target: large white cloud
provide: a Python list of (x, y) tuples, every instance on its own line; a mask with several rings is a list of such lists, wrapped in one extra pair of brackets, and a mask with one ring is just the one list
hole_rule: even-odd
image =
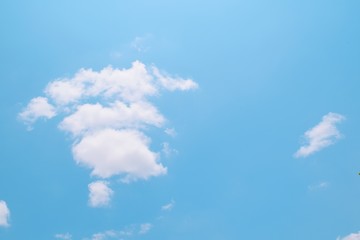
[(320, 150), (332, 144), (341, 137), (340, 131), (336, 128), (336, 124), (339, 123), (345, 119), (345, 117), (339, 114), (335, 113), (329, 113), (323, 117), (321, 122), (311, 129), (305, 132), (304, 136), (308, 143), (305, 145), (300, 147), (300, 149), (295, 153), (295, 157), (306, 157), (311, 154)]
[[(120, 69), (109, 66), (99, 71), (88, 69), (80, 69), (73, 77), (59, 78), (49, 83), (44, 90), (45, 96), (32, 99), (28, 105), (18, 116), (27, 123), (31, 124), (41, 117), (49, 119), (57, 115), (62, 118), (58, 126), (60, 130), (69, 133), (73, 138), (72, 152), (75, 161), (80, 165), (91, 169), (91, 176), (104, 179), (119, 175), (125, 183), (140, 179), (144, 180), (167, 173), (167, 168), (162, 165), (160, 161), (161, 154), (151, 149), (150, 143), (151, 139), (146, 133), (149, 128), (161, 128), (171, 135), (175, 135), (175, 131), (165, 127), (166, 119), (150, 99), (156, 96), (160, 96), (161, 91), (190, 90), (199, 87), (192, 79), (183, 79), (179, 77), (173, 77), (163, 73), (154, 66), (149, 67), (138, 61), (134, 61), (129, 69)], [(100, 186), (98, 181), (98, 185), (89, 184), (90, 192), (93, 186)], [(105, 188), (104, 182), (101, 186)]]
[(5, 201), (0, 200), (0, 227), (8, 227), (9, 225), (10, 211)]
[(342, 238), (340, 237), (337, 238), (337, 240), (360, 240), (360, 231), (357, 233), (351, 233), (351, 234), (347, 236)]
[(110, 203), (113, 192), (108, 186), (108, 182), (104, 181), (96, 181), (94, 182), (93, 182), (88, 185), (89, 191), (89, 205), (92, 207), (101, 207), (108, 206)]

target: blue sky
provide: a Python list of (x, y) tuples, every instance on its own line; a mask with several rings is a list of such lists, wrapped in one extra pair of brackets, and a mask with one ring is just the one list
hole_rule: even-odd
[(0, 155), (0, 239), (12, 240), (25, 239), (105, 240), (110, 239), (222, 240), (255, 239), (359, 240), (360, 236), (359, 176), (360, 166), (360, 114), (358, 106), (360, 83), (360, 29), (359, 2), (355, 1), (235, 1), (139, 1), (40, 1), (2, 0), (0, 4), (0, 28), (1, 32), (0, 59), (1, 148)]

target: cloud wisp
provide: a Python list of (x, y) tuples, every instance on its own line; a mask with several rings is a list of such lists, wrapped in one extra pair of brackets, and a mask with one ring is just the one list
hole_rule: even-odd
[[(151, 138), (145, 134), (148, 128), (160, 128), (164, 130), (166, 119), (150, 100), (151, 97), (159, 96), (162, 91), (185, 91), (195, 89), (199, 86), (191, 79), (174, 78), (153, 66), (149, 67), (136, 60), (129, 69), (117, 69), (110, 66), (98, 71), (90, 69), (80, 69), (72, 78), (61, 78), (51, 82), (47, 85), (44, 91), (45, 96), (33, 98), (18, 116), (30, 127), (40, 118), (50, 119), (56, 116), (61, 119), (58, 128), (72, 136), (73, 140), (72, 151), (75, 162), (79, 165), (89, 168), (92, 176), (102, 179), (106, 179), (119, 175), (124, 183), (139, 180), (146, 180), (150, 178), (166, 174), (168, 169), (160, 162), (161, 154), (150, 148)], [(174, 135), (171, 130), (170, 135)]]
[(9, 222), (10, 216), (10, 211), (5, 201), (0, 200), (0, 227), (8, 227), (10, 226)]
[(336, 124), (342, 122), (345, 118), (344, 116), (336, 113), (329, 113), (323, 117), (321, 122), (311, 129), (305, 132), (304, 137), (307, 143), (299, 148), (300, 149), (293, 155), (297, 158), (302, 157), (306, 157), (316, 152), (321, 150), (326, 147), (335, 143), (341, 136), (340, 131), (336, 128)]
[(170, 211), (174, 208), (175, 204), (175, 201), (174, 200), (170, 200), (172, 201), (162, 206), (161, 209), (163, 211)]
[(337, 240), (360, 240), (360, 231), (357, 233), (352, 233), (349, 235), (342, 238), (343, 237), (338, 237)]
[(137, 224), (131, 225), (125, 227), (121, 230), (108, 230), (92, 234), (92, 236), (90, 237), (83, 238), (83, 240), (100, 240), (117, 239), (121, 239), (123, 240), (131, 238), (138, 237), (141, 235), (147, 234), (151, 229), (153, 225), (149, 223), (145, 223), (141, 224)]
[(330, 183), (325, 181), (322, 181), (322, 182), (315, 184), (309, 185), (308, 188), (309, 191), (315, 191), (328, 188), (330, 185)]
[(66, 240), (72, 240), (72, 235), (68, 233), (63, 233), (65, 234), (55, 234), (55, 236), (53, 236), (57, 239)]

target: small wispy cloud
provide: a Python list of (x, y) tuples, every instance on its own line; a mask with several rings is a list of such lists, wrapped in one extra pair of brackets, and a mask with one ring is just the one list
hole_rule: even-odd
[(89, 191), (89, 205), (92, 207), (101, 207), (108, 206), (110, 202), (113, 192), (108, 186), (108, 182), (104, 181), (95, 181), (97, 182), (93, 182), (88, 185)]
[(169, 143), (168, 142), (164, 142), (162, 145), (162, 151), (165, 155), (166, 156), (168, 157), (172, 155), (173, 154), (175, 154), (179, 152), (175, 149), (171, 148)]
[(10, 211), (5, 201), (1, 200), (0, 201), (0, 227), (8, 227), (10, 226), (9, 222), (10, 216)]
[(69, 233), (65, 233), (61, 234), (55, 234), (54, 238), (55, 237), (57, 239), (66, 240), (70, 240), (72, 239), (72, 235)]
[(166, 128), (164, 132), (168, 135), (172, 137), (175, 137), (177, 134), (176, 130), (173, 128)]
[(342, 122), (345, 118), (344, 116), (336, 113), (329, 113), (323, 117), (321, 122), (311, 129), (305, 132), (304, 137), (308, 144), (301, 146), (299, 150), (293, 155), (298, 158), (301, 157), (306, 157), (332, 144), (341, 137), (340, 131), (336, 128), (336, 124)]
[(329, 182), (324, 181), (319, 183), (313, 184), (308, 186), (309, 191), (314, 191), (328, 188), (330, 184), (329, 183)]
[(337, 240), (360, 240), (360, 231), (357, 233), (351, 233), (350, 235), (343, 237), (338, 237)]
[(153, 37), (153, 35), (149, 34), (148, 34), (144, 36), (138, 36), (134, 38), (130, 45), (134, 49), (138, 52), (146, 52), (150, 49), (149, 44), (149, 43)]
[(144, 223), (142, 224), (136, 224), (127, 226), (120, 230), (108, 230), (101, 232), (95, 233), (90, 237), (83, 238), (83, 240), (111, 240), (109, 239), (123, 240), (127, 239), (146, 234), (150, 231), (153, 226), (152, 224), (148, 223)]
[(175, 201), (174, 200), (170, 200), (172, 201), (162, 206), (161, 209), (163, 211), (170, 211), (174, 208), (175, 204)]
[(152, 224), (148, 223), (143, 223), (145, 224), (141, 224), (140, 227), (139, 234), (145, 234), (149, 232), (152, 227)]

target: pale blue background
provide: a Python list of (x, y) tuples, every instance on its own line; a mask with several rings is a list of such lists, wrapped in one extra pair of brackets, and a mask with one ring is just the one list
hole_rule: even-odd
[[(155, 225), (149, 232), (138, 239), (169, 240), (236, 240), (240, 239), (311, 240), (335, 239), (360, 230), (360, 178), (357, 174), (360, 169), (360, 116), (359, 101), (360, 79), (360, 1), (319, 0), (289, 1), (242, 0), (180, 1), (173, 0), (89, 1), (1, 0), (0, 5), (0, 102), (1, 106), (0, 145), (0, 199), (5, 200), (11, 211), (11, 228), (0, 228), (0, 239), (12, 240), (31, 239), (43, 240), (54, 239), (54, 234), (70, 232), (75, 240), (109, 229), (120, 229), (131, 224), (150, 222)], [(110, 208), (92, 209), (87, 206), (87, 184), (91, 181), (88, 170), (77, 166), (71, 157), (71, 141), (56, 128), (58, 120), (37, 123), (33, 131), (26, 131), (26, 127), (17, 119), (17, 115), (31, 98), (40, 95), (48, 82), (59, 77), (71, 76), (81, 67), (99, 70), (110, 64), (119, 68), (129, 67), (133, 60), (139, 60), (183, 77), (189, 77), (199, 83), (199, 90), (186, 93), (165, 94), (154, 100), (179, 134), (169, 142), (180, 152), (170, 159), (163, 159), (169, 170), (169, 175), (127, 185), (112, 182), (111, 186), (116, 192)], [(300, 145), (302, 134), (321, 120), (329, 111), (343, 114), (348, 119), (338, 126), (344, 137), (336, 144), (305, 159), (294, 159), (293, 155)], [(144, 37), (147, 50), (139, 53), (130, 46), (135, 37)], [(162, 213), (159, 207), (175, 199), (175, 207), (171, 212)], [(308, 187), (324, 181), (329, 183), (328, 188), (311, 191)], [(163, 136), (157, 136), (153, 143), (154, 149), (158, 148)]]

